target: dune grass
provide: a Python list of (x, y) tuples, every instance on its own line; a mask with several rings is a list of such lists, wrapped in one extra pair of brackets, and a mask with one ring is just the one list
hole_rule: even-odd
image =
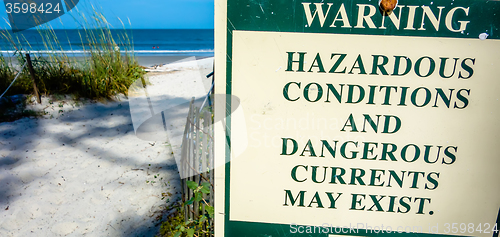
[[(37, 80), (37, 86), (41, 94), (49, 95), (54, 94), (72, 94), (78, 97), (91, 98), (109, 98), (120, 93), (126, 94), (129, 87), (135, 80), (143, 77), (145, 73), (134, 58), (133, 53), (133, 48), (118, 48), (118, 45), (131, 45), (131, 37), (126, 34), (119, 35), (114, 38), (111, 32), (110, 25), (104, 16), (93, 9), (92, 13), (88, 18), (81, 12), (74, 19), (81, 27), (79, 31), (81, 42), (89, 42), (81, 47), (87, 52), (84, 56), (84, 60), (78, 60), (63, 53), (54, 53), (54, 51), (63, 51), (62, 43), (64, 40), (57, 37), (54, 30), (49, 26), (37, 27), (37, 32), (42, 40), (44, 46), (42, 50), (46, 51), (43, 55), (32, 53), (31, 56)], [(21, 72), (17, 72), (26, 61), (25, 53), (33, 51), (27, 39), (23, 38), (21, 34), (13, 34), (8, 30), (0, 30), (0, 37), (9, 42), (19, 65), (15, 66), (13, 60), (0, 53), (0, 93), (3, 93), (12, 81), (17, 73), (22, 73), (6, 95), (23, 94), (31, 94), (33, 90), (32, 81), (27, 68)]]

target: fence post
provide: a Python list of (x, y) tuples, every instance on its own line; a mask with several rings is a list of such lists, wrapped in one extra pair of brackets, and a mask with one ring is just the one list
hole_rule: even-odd
[(35, 96), (37, 100), (38, 103), (41, 104), (41, 99), (37, 88), (36, 81), (35, 72), (32, 65), (31, 59), (29, 54), (26, 54), (27, 65), (31, 76), (34, 90)]
[[(181, 178), (182, 192), (182, 201), (184, 202), (188, 201), (191, 197), (190, 193), (192, 192), (188, 187), (186, 182), (190, 180), (189, 171), (190, 171), (189, 166), (190, 158), (191, 154), (190, 150), (191, 148), (190, 144), (191, 134), (191, 113), (193, 112), (192, 107), (195, 99), (192, 99), (189, 106), (189, 110), (188, 115), (186, 120), (186, 124), (183, 136), (181, 156), (181, 164), (180, 171), (185, 178)], [(184, 218), (187, 222), (190, 218), (190, 205), (184, 205)]]
[[(200, 146), (199, 141), (200, 141), (199, 136), (200, 136), (199, 125), (199, 110), (195, 105), (194, 108), (194, 114), (193, 112), (194, 118), (194, 127), (193, 147), (194, 157), (193, 155), (194, 177), (193, 175), (194, 180), (193, 181), (197, 183), (199, 186), (200, 182), (199, 165), (200, 153), (200, 149), (199, 151)], [(193, 219), (198, 219), (200, 214), (199, 202), (195, 202), (193, 203), (194, 215)]]
[[(194, 192), (187, 187), (187, 181), (192, 181), (200, 185), (204, 180), (209, 182), (211, 191), (210, 194), (201, 194), (207, 204), (213, 206), (213, 170), (207, 168), (213, 167), (213, 126), (211, 126), (213, 123), (210, 110), (203, 111), (194, 105), (194, 98), (192, 98), (190, 105), (185, 127), (182, 145), (181, 166), (185, 178), (181, 180), (183, 201), (184, 202), (194, 197)], [(205, 215), (205, 204), (200, 206), (200, 202), (193, 202), (192, 204), (184, 206), (184, 210), (185, 221), (192, 219), (199, 219), (201, 215)], [(211, 236), (213, 220), (209, 218), (208, 222), (203, 225), (202, 229), (207, 232), (199, 234), (200, 237)]]

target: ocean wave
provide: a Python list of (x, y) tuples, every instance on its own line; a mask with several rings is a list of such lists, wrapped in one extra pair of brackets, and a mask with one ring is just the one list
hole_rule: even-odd
[(132, 52), (137, 53), (211, 53), (215, 51), (212, 49), (208, 49), (206, 50), (135, 50)]
[[(179, 54), (188, 53), (212, 53), (215, 51), (212, 49), (203, 49), (201, 50), (141, 50), (125, 51), (121, 51), (121, 53), (132, 52), (135, 54), (139, 54), (143, 53), (154, 54), (158, 53), (159, 54), (166, 54), (164, 53), (170, 54), (181, 53)], [(35, 54), (39, 53), (44, 54), (85, 54), (90, 53), (90, 51), (78, 50), (59, 50), (55, 51), (49, 50), (43, 50), (25, 51), (3, 50), (5, 51), (0, 51), (1, 54), (13, 54), (16, 52), (23, 53), (31, 53)]]

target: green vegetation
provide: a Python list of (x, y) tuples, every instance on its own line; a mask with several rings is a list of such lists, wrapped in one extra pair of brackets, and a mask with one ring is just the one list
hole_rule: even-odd
[[(62, 51), (62, 39), (58, 39), (53, 29), (49, 26), (37, 27), (37, 31), (40, 35), (46, 51), (45, 55), (31, 55), (37, 80), (37, 86), (41, 94), (49, 95), (54, 94), (72, 94), (78, 97), (93, 98), (109, 98), (120, 93), (126, 94), (129, 87), (136, 79), (142, 78), (145, 73), (138, 64), (133, 55), (133, 49), (119, 49), (116, 45), (131, 45), (129, 36), (125, 34), (119, 35), (116, 40), (111, 33), (110, 26), (105, 17), (94, 9), (89, 19), (82, 13), (78, 12), (78, 19), (74, 17), (75, 21), (81, 23), (81, 42), (89, 41), (89, 44), (81, 46), (89, 53), (85, 55), (84, 60), (77, 60), (62, 53), (54, 53), (54, 51)], [(7, 30), (0, 30), (0, 37), (9, 42), (16, 52), (15, 56), (21, 65), (27, 61), (24, 52), (32, 51), (27, 40), (20, 34), (12, 34)], [(0, 54), (0, 93), (4, 92), (14, 78), (21, 66), (14, 65), (10, 58)], [(22, 73), (7, 93), (7, 95), (22, 94), (29, 94), (33, 92), (33, 85), (27, 67), (25, 67)]]
[[(172, 236), (176, 237), (213, 236), (213, 229), (214, 207), (208, 204), (206, 200), (203, 198), (204, 194), (209, 194), (211, 191), (210, 183), (206, 182), (202, 182), (200, 186), (195, 182), (191, 181), (187, 181), (188, 188), (193, 191), (194, 196), (189, 200), (182, 203), (177, 207), (177, 211), (170, 216), (167, 221), (163, 222), (161, 226), (159, 236), (162, 237), (168, 237)], [(205, 212), (193, 219), (185, 220), (183, 209), (187, 205), (191, 205), (196, 202), (199, 203), (199, 213), (201, 213), (203, 209)]]

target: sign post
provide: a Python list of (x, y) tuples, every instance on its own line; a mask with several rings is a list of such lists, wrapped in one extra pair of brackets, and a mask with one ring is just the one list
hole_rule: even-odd
[[(500, 202), (500, 155), (496, 150), (500, 145), (500, 33), (500, 1), (440, 0), (400, 1), (391, 14), (385, 16), (375, 0), (333, 1), (228, 0), (216, 3), (216, 71), (215, 94), (227, 94), (216, 102), (215, 118), (225, 121), (215, 132), (216, 182), (216, 236), (364, 236), (387, 235), (450, 236), (497, 236)], [(238, 120), (232, 115), (239, 110)]]

